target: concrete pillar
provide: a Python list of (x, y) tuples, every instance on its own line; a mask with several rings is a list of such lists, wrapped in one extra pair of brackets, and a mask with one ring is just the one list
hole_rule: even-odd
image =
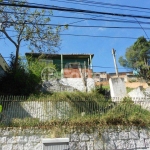
[(90, 54), (90, 69), (94, 69), (92, 67), (92, 56)]
[(62, 79), (64, 74), (63, 69), (63, 55), (61, 53), (61, 77)]
[(88, 67), (87, 65), (88, 69), (90, 68), (89, 65), (89, 57), (88, 59)]

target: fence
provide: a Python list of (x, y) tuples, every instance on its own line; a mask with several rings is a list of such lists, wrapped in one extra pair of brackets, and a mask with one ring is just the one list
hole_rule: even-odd
[(82, 119), (87, 117), (90, 118), (95, 117), (100, 118), (104, 116), (106, 114), (111, 111), (111, 113), (122, 114), (126, 117), (129, 114), (134, 111), (138, 112), (142, 112), (143, 108), (149, 110), (150, 112), (150, 101), (144, 101), (146, 100), (138, 101), (134, 101), (134, 103), (138, 105), (138, 107), (133, 108), (131, 104), (132, 102), (130, 101), (124, 102), (124, 103), (119, 101), (115, 101), (115, 102), (102, 99), (103, 100), (78, 100), (80, 99), (74, 100), (57, 100), (53, 99), (41, 100), (33, 100), (27, 101), (25, 97), (22, 97), (22, 99), (15, 97), (2, 99), (2, 96), (0, 100), (0, 105), (2, 105), (2, 111), (0, 114), (0, 124), (3, 125), (12, 126), (13, 124), (18, 125), (21, 123), (25, 125), (29, 122), (31, 123), (29, 124), (36, 124), (40, 123), (41, 124), (49, 121), (56, 120), (68, 120), (81, 118)]

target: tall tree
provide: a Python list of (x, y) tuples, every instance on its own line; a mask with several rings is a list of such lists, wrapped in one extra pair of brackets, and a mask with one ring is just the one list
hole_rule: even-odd
[(122, 56), (119, 58), (119, 62), (121, 66), (125, 67), (130, 68), (137, 71), (137, 75), (140, 77), (141, 77), (147, 81), (148, 83), (150, 80), (150, 41), (146, 40), (147, 39), (143, 37), (139, 37), (135, 43), (128, 48), (126, 49), (125, 58)]
[[(15, 1), (16, 6), (0, 6), (0, 28), (1, 36), (7, 38), (15, 47), (15, 60), (14, 67), (17, 68), (18, 59), (19, 57), (19, 53), (21, 49), (21, 43), (25, 42), (29, 45), (29, 49), (33, 52), (47, 52), (51, 53), (55, 52), (59, 49), (60, 43), (60, 38), (59, 34), (61, 30), (60, 26), (54, 27), (50, 26), (49, 24), (50, 20), (49, 16), (52, 15), (52, 12), (47, 10), (40, 10), (22, 7), (17, 7), (17, 4), (22, 5), (27, 4), (27, 2), (25, 1)], [(12, 33), (15, 33), (15, 37), (14, 34), (12, 37)]]

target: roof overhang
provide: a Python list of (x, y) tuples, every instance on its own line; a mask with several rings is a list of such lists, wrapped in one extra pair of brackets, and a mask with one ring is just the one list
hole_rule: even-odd
[(63, 58), (69, 59), (73, 59), (71, 58), (76, 59), (74, 58), (84, 59), (85, 57), (85, 59), (90, 57), (90, 55), (92, 59), (94, 56), (94, 54), (46, 54), (44, 53), (45, 54), (41, 53), (25, 53), (26, 56), (38, 57), (39, 59), (39, 57), (44, 58), (52, 58), (50, 59), (55, 58), (56, 58), (60, 59), (61, 57), (61, 55), (63, 55)]

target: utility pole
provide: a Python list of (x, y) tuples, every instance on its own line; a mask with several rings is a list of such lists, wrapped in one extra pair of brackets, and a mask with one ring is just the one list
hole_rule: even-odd
[(118, 72), (118, 67), (117, 67), (115, 54), (116, 50), (112, 49), (112, 53), (114, 61), (115, 69), (117, 77), (119, 77)]

